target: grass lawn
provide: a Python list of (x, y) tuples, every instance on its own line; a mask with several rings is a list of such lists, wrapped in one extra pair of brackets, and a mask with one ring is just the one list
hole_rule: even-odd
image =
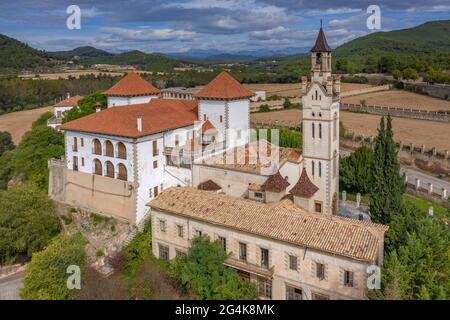
[[(434, 215), (441, 218), (450, 216), (450, 213), (448, 209), (436, 203), (420, 198), (408, 194), (404, 194), (403, 197), (404, 202), (411, 204), (415, 206), (428, 215), (428, 209), (431, 205), (434, 210)], [(356, 201), (356, 195), (351, 193), (347, 193), (347, 200), (352, 201)], [(361, 195), (361, 202), (366, 204), (370, 201), (368, 195)], [(342, 193), (340, 193), (340, 197), (342, 200)]]

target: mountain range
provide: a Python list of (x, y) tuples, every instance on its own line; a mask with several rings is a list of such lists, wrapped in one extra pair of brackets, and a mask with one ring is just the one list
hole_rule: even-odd
[[(195, 50), (182, 53), (147, 53), (136, 50), (128, 52), (114, 54), (103, 50), (88, 46), (76, 48), (70, 51), (48, 52), (35, 49), (19, 41), (4, 35), (0, 35), (0, 69), (20, 70), (35, 69), (50, 67), (72, 60), (87, 66), (100, 63), (107, 64), (114, 64), (131, 65), (148, 70), (159, 71), (170, 71), (173, 67), (189, 64), (208, 65), (230, 63), (246, 63), (254, 61), (269, 61), (275, 59), (285, 61), (294, 61), (298, 59), (303, 59), (310, 48), (291, 48), (278, 51), (267, 50), (235, 52), (229, 53), (218, 50)], [(426, 55), (433, 53), (450, 54), (450, 20), (428, 22), (412, 28), (385, 32), (376, 32), (350, 41), (334, 49), (333, 56), (342, 57), (362, 56), (374, 53), (392, 53)]]

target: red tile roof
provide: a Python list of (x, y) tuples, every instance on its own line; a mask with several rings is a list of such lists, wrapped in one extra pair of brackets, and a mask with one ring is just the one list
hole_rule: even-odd
[(71, 97), (67, 99), (61, 101), (54, 105), (54, 107), (72, 107), (77, 105), (78, 101), (82, 99), (83, 97), (84, 96), (77, 95), (72, 97)]
[(204, 182), (203, 182), (198, 185), (198, 189), (200, 190), (207, 191), (217, 191), (223, 189), (213, 181), (212, 180), (208, 180)]
[(209, 135), (213, 135), (217, 133), (217, 130), (209, 120), (206, 120), (203, 124), (201, 128), (198, 131), (198, 133), (203, 134)]
[(294, 187), (289, 192), (295, 196), (310, 198), (311, 197), (319, 190), (318, 187), (313, 184), (309, 178), (305, 169), (303, 169), (302, 173), (298, 181)]
[(235, 99), (248, 98), (256, 95), (251, 91), (246, 88), (232, 77), (230, 74), (225, 71), (223, 71), (208, 84), (201, 89), (195, 96), (196, 98), (203, 99), (207, 99), (230, 100)]
[(160, 90), (156, 88), (145, 80), (135, 72), (130, 72), (112, 87), (103, 93), (107, 96), (134, 96), (155, 95), (160, 93)]
[[(60, 129), (64, 130), (85, 132), (127, 137), (135, 138), (191, 125), (197, 120), (197, 102), (190, 100), (178, 100), (152, 99), (149, 103), (109, 108), (69, 122), (62, 125)], [(142, 117), (142, 131), (137, 130), (137, 118)]]
[(265, 191), (274, 192), (281, 192), (285, 190), (290, 185), (281, 175), (279, 171), (276, 174), (272, 175), (266, 180), (262, 186), (263, 187)]

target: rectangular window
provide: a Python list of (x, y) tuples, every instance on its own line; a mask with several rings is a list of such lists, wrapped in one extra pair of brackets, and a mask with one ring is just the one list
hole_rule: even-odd
[(328, 300), (330, 299), (329, 296), (322, 294), (316, 293), (312, 293), (312, 300)]
[(242, 261), (247, 261), (247, 244), (239, 242), (239, 259)]
[(226, 238), (224, 237), (220, 237), (219, 235), (218, 240), (221, 244), (224, 251), (225, 252), (227, 252), (227, 245)]
[(166, 232), (166, 221), (164, 220), (159, 220), (159, 227), (161, 232)]
[(84, 147), (84, 138), (82, 138), (81, 137), (80, 142), (81, 147)]
[(178, 146), (179, 144), (179, 136), (177, 133), (175, 136), (175, 146)]
[(349, 287), (353, 287), (353, 285), (354, 273), (351, 271), (346, 271), (348, 270), (344, 271), (344, 285)]
[(298, 267), (297, 261), (297, 257), (295, 256), (289, 255), (289, 269), (294, 270), (296, 271)]
[(159, 245), (159, 259), (162, 260), (168, 261), (169, 259), (169, 247), (161, 245)]
[(315, 125), (316, 124), (312, 123), (312, 138), (315, 138)]
[(180, 225), (177, 225), (177, 231), (178, 237), (183, 238), (184, 236), (184, 227)]
[(293, 287), (286, 285), (286, 300), (302, 300), (302, 290), (298, 288)]
[(155, 186), (153, 189), (153, 193), (154, 197), (157, 197), (158, 195), (158, 186)]
[(154, 140), (152, 144), (152, 148), (153, 156), (157, 156), (159, 152), (157, 146), (157, 140)]
[(323, 280), (325, 277), (325, 265), (321, 263), (316, 263), (316, 277), (321, 280)]
[(272, 297), (272, 282), (271, 280), (260, 277), (258, 277), (258, 287), (259, 295), (263, 297), (271, 299)]
[(176, 257), (186, 257), (186, 252), (176, 249), (175, 252), (176, 253)]
[(158, 167), (158, 161), (156, 160), (154, 161), (153, 162), (153, 169), (157, 169)]
[(78, 148), (77, 141), (77, 137), (74, 137), (73, 139), (73, 143), (72, 150), (75, 152), (79, 151), (77, 150)]
[(319, 139), (322, 139), (322, 125), (323, 124), (319, 123)]
[(261, 266), (262, 266), (268, 269), (269, 267), (269, 250), (267, 249), (261, 248)]
[(263, 194), (259, 192), (255, 192), (255, 194), (254, 192), (255, 198), (263, 198)]
[(205, 113), (203, 116), (203, 120), (206, 121), (207, 119), (207, 117)]
[(322, 212), (322, 204), (318, 202), (315, 202), (315, 212), (320, 213)]
[(73, 171), (78, 171), (78, 159), (75, 155), (73, 158)]
[(224, 122), (223, 121), (223, 117), (224, 116), (220, 115), (220, 123)]
[(85, 163), (84, 158), (83, 156), (81, 159), (81, 164), (84, 168)]

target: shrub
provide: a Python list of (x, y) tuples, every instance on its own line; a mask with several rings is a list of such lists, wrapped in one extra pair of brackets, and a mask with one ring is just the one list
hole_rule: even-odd
[(104, 255), (104, 254), (103, 250), (99, 249), (96, 251), (96, 257), (103, 257)]
[(13, 143), (11, 134), (9, 132), (3, 131), (5, 132), (0, 131), (0, 157), (5, 151), (14, 149), (15, 147), (14, 143)]
[(0, 262), (14, 258), (20, 255), (26, 255), (30, 256), (35, 252), (41, 250), (59, 233), (60, 229), (59, 221), (56, 214), (56, 209), (53, 201), (49, 199), (47, 195), (32, 184), (25, 184), (11, 187), (6, 191), (0, 192)]
[(77, 292), (68, 288), (67, 283), (68, 277), (67, 268), (72, 265), (80, 267), (83, 271), (86, 260), (86, 254), (84, 249), (85, 241), (79, 233), (72, 236), (61, 235), (54, 239), (43, 251), (33, 254), (32, 259), (25, 269), (24, 286), (20, 291), (20, 298), (27, 300), (64, 300), (73, 299)]
[(37, 120), (33, 122), (32, 127), (33, 128), (35, 128), (41, 126), (47, 126), (47, 122), (53, 115), (53, 113), (49, 111), (48, 111), (44, 113), (37, 119)]
[(270, 112), (271, 110), (270, 111), (270, 106), (268, 104), (264, 104), (260, 106), (259, 111), (260, 112)]
[(147, 224), (142, 232), (137, 233), (136, 235), (127, 247), (125, 251), (127, 259), (127, 264), (125, 268), (125, 274), (128, 276), (134, 276), (134, 275), (139, 264), (147, 258), (152, 256), (151, 237), (151, 228), (150, 224)]
[(65, 224), (66, 225), (70, 225), (73, 221), (71, 217), (66, 215), (62, 215), (61, 217)]

